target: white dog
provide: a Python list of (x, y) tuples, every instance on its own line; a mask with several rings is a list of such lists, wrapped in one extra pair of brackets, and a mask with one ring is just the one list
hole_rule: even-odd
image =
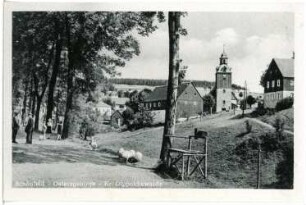
[(91, 150), (96, 150), (98, 147), (95, 137), (92, 137), (90, 142), (89, 143), (90, 147), (91, 145)]
[(45, 135), (39, 135), (39, 140), (42, 141), (40, 140), (45, 140), (45, 138), (46, 140)]

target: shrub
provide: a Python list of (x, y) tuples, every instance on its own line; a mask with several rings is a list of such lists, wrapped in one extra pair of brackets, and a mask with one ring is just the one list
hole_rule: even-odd
[(293, 143), (291, 142), (285, 142), (287, 143), (283, 143), (281, 150), (283, 158), (283, 160), (278, 163), (276, 170), (276, 175), (278, 180), (277, 183), (280, 189), (281, 188), (291, 189), (293, 188), (294, 170), (293, 164), (294, 160)]
[(290, 108), (293, 106), (294, 100), (292, 97), (289, 97), (285, 98), (281, 100), (278, 102), (277, 103), (275, 109), (277, 111), (279, 111)]
[(258, 107), (253, 111), (251, 115), (254, 117), (266, 115), (264, 114), (267, 114), (267, 109), (265, 109), (263, 103), (258, 103)]

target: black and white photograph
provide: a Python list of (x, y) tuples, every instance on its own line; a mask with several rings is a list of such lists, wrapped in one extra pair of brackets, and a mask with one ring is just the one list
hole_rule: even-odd
[(11, 154), (11, 188), (17, 189), (22, 188), (57, 190), (64, 188), (81, 188), (85, 191), (93, 188), (110, 189), (196, 189), (295, 190), (295, 158), (295, 146), (297, 142), (295, 136), (296, 83), (295, 79), (297, 66), (296, 57), (304, 55), (296, 47), (296, 16), (294, 12), (256, 11), (229, 11), (149, 10), (104, 10), (100, 8), (96, 10), (17, 10), (11, 12), (11, 35), (10, 39), (11, 51), (11, 91), (10, 122), (11, 136), (6, 135)]

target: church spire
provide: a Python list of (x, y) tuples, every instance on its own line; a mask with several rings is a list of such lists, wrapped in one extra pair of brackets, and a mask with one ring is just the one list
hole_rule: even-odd
[(225, 48), (225, 44), (223, 44), (223, 51), (220, 58), (220, 65), (225, 64), (229, 63), (227, 62), (228, 60), (227, 53), (226, 55)]

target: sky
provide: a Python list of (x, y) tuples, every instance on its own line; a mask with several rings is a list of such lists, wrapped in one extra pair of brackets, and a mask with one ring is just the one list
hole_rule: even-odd
[[(182, 26), (187, 29), (188, 35), (180, 37), (180, 57), (183, 61), (183, 65), (188, 65), (186, 80), (200, 80), (215, 81), (215, 69), (219, 64), (219, 58), (223, 49), (223, 44), (228, 57), (228, 63), (232, 70), (232, 82), (243, 86), (246, 81), (249, 90), (253, 92), (263, 92), (263, 88), (259, 85), (260, 77), (273, 58), (291, 58), (294, 50), (294, 17), (293, 13), (276, 12), (272, 13), (223, 12), (190, 12), (181, 21)], [(139, 41), (141, 53), (128, 62), (125, 67), (119, 69), (122, 78), (163, 79), (168, 79), (168, 52), (169, 47), (168, 42), (168, 32), (167, 23), (158, 24), (159, 29), (148, 37), (137, 37)]]

